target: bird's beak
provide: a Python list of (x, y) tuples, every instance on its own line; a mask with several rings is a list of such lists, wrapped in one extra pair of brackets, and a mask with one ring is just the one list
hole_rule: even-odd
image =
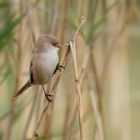
[(63, 46), (59, 43), (57, 46), (58, 48), (62, 48)]

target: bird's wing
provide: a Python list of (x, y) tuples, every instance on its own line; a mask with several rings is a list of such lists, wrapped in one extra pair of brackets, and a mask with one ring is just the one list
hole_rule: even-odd
[(30, 87), (31, 87), (31, 86), (33, 82), (33, 78), (32, 65), (32, 60), (30, 65), (29, 72), (29, 79), (25, 84), (14, 96), (15, 97), (17, 97), (23, 93), (24, 93), (24, 91)]

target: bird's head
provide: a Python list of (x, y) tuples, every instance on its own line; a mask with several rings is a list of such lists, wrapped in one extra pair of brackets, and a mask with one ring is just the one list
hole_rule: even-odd
[(63, 47), (62, 46), (58, 40), (57, 41), (56, 37), (53, 36), (48, 34), (44, 34), (40, 35), (36, 43), (36, 46), (34, 50), (36, 52), (40, 52), (44, 51), (42, 52), (47, 51), (54, 48), (54, 49), (57, 48), (59, 49)]

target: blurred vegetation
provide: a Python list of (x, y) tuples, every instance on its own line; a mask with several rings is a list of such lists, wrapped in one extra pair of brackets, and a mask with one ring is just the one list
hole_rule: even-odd
[[(82, 16), (85, 18), (85, 23), (76, 43), (78, 67), (79, 73), (84, 70), (83, 79), (81, 85), (82, 96), (83, 116), (85, 127), (85, 136), (87, 140), (97, 139), (104, 140), (139, 140), (140, 118), (139, 108), (140, 104), (140, 85), (139, 87), (140, 80), (139, 49), (140, 39), (140, 30), (139, 26), (140, 22), (140, 0), (60, 0), (31, 0), (27, 1), (21, 0), (1, 0), (0, 5), (0, 89), (1, 93), (0, 104), (0, 140), (27, 140), (32, 139), (32, 135), (35, 127), (39, 119), (44, 106), (44, 96), (39, 88), (33, 87), (27, 91), (25, 94), (18, 98), (15, 105), (12, 104), (13, 95), (19, 90), (28, 78), (28, 73), (32, 50), (34, 46), (34, 41), (41, 33), (48, 33), (57, 37), (63, 45), (72, 39)], [(75, 93), (75, 88), (74, 75), (71, 56), (58, 85), (54, 102), (49, 106), (46, 117), (40, 127), (38, 140), (80, 140), (80, 127), (77, 109), (77, 97)], [(82, 67), (86, 58), (87, 53), (88, 60), (83, 70)]]

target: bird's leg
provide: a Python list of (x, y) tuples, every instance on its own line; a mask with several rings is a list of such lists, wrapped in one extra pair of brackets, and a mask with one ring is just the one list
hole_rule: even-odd
[(59, 70), (61, 71), (63, 69), (64, 69), (66, 68), (58, 63), (54, 72), (54, 75), (58, 69)]
[(46, 98), (48, 102), (52, 102), (53, 98), (53, 95), (52, 95), (48, 93), (46, 93), (44, 86), (43, 84), (42, 88), (43, 86), (43, 90)]

